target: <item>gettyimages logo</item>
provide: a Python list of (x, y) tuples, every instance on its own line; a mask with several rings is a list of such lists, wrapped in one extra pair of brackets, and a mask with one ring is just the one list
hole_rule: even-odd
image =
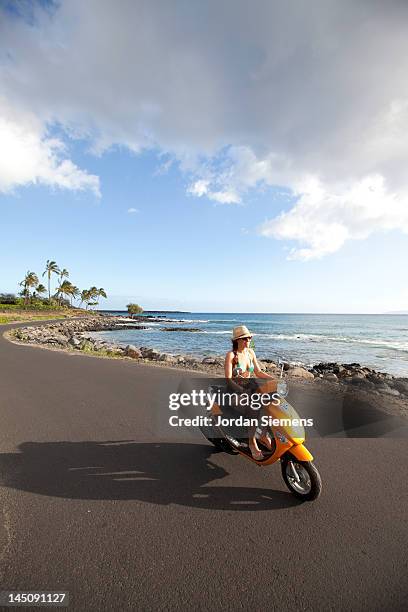
[(179, 410), (180, 408), (199, 407), (211, 412), (215, 405), (232, 407), (237, 406), (247, 407), (248, 409), (256, 411), (272, 403), (276, 406), (280, 404), (281, 399), (278, 393), (243, 393), (224, 391), (220, 389), (213, 388), (208, 391), (194, 389), (190, 392), (178, 393), (171, 393), (169, 396), (169, 410)]
[[(170, 393), (168, 405), (169, 409), (172, 413), (168, 419), (169, 425), (173, 427), (180, 427), (211, 426), (209, 425), (246, 427), (253, 426), (294, 427), (313, 426), (313, 420), (309, 418), (300, 418), (284, 398), (288, 392), (287, 383), (281, 379), (278, 383), (278, 388), (272, 380), (258, 379), (244, 379), (239, 381), (226, 379), (195, 379), (188, 390), (188, 384), (184, 380), (184, 387), (177, 392)], [(233, 389), (239, 384), (245, 387), (239, 391)]]

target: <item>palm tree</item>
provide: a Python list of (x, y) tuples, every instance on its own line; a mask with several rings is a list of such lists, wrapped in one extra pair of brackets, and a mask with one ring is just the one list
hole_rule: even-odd
[(40, 283), (36, 288), (36, 293), (39, 295), (46, 293), (47, 290), (46, 289), (44, 285)]
[(97, 306), (99, 302), (100, 297), (107, 298), (107, 294), (103, 288), (97, 288), (96, 286), (92, 286), (89, 290), (84, 289), (80, 294), (81, 299), (80, 306), (85, 302), (87, 310), (89, 306)]
[(24, 296), (25, 300), (25, 305), (27, 305), (30, 298), (30, 287), (34, 287), (38, 285), (39, 281), (37, 275), (31, 271), (27, 271), (26, 275), (23, 281), (18, 284), (23, 287), (22, 295)]
[(42, 275), (43, 277), (46, 273), (48, 277), (48, 289), (49, 301), (51, 301), (50, 280), (52, 272), (59, 275), (60, 271), (55, 261), (47, 260), (46, 267), (46, 268)]
[(59, 274), (60, 278), (60, 284), (65, 276), (67, 278), (69, 277), (69, 273), (67, 269), (63, 268), (65, 269), (60, 270)]
[(88, 291), (89, 297), (87, 301), (87, 306), (92, 306), (97, 305), (98, 292), (99, 292), (98, 288), (96, 286), (92, 286)]
[[(59, 281), (60, 287), (63, 283), (63, 279), (64, 277), (68, 278), (69, 277), (69, 273), (67, 269), (63, 268), (65, 269), (59, 270), (59, 275), (60, 279)], [(61, 292), (58, 291), (59, 295)]]
[(80, 304), (80, 308), (83, 302), (84, 302), (87, 304), (90, 297), (89, 292), (89, 290), (83, 289), (80, 295), (81, 299)]
[(73, 298), (77, 298), (80, 294), (79, 288), (76, 286), (71, 284), (70, 290), (71, 306), (72, 308), (72, 302)]
[(107, 299), (107, 295), (104, 289), (103, 288), (99, 288), (98, 290), (96, 302), (98, 306), (99, 300), (101, 297), (105, 299)]
[(47, 290), (43, 284), (38, 284), (36, 288), (35, 286), (35, 290), (33, 294), (33, 298), (39, 297), (40, 298), (42, 293), (43, 294), (46, 293)]
[(57, 292), (59, 296), (63, 295), (68, 296), (72, 295), (72, 290), (73, 286), (71, 282), (66, 280), (59, 285)]

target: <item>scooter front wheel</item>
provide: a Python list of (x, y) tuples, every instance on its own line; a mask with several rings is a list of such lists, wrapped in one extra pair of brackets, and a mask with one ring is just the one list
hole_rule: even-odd
[(318, 498), (321, 492), (322, 486), (321, 477), (316, 467), (313, 462), (303, 461), (299, 461), (287, 452), (281, 459), (281, 463), (282, 475), (286, 485), (292, 494), (303, 501), (312, 501)]

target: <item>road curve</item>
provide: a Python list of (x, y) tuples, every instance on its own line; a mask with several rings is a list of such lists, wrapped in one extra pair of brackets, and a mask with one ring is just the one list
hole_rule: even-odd
[(1, 590), (30, 590), (69, 591), (72, 610), (325, 610), (406, 610), (408, 565), (408, 456), (406, 439), (312, 439), (309, 443), (325, 485), (320, 500), (300, 505), (285, 489), (278, 465), (262, 469), (241, 458), (214, 452), (199, 433), (169, 431), (164, 425), (167, 416), (166, 393), (176, 390), (184, 372), (118, 360), (104, 359), (10, 343), (2, 335), (10, 326), (0, 326), (1, 489), (0, 546)]

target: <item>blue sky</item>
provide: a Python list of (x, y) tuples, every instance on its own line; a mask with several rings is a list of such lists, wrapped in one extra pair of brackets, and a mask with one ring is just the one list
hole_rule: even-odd
[[(46, 259), (54, 259), (62, 267), (68, 268), (71, 280), (82, 289), (91, 285), (103, 286), (108, 294), (105, 308), (123, 308), (129, 299), (136, 300), (146, 308), (177, 308), (197, 311), (316, 312), (377, 312), (380, 308), (393, 309), (392, 297), (398, 294), (408, 255), (407, 241), (398, 231), (372, 236), (365, 241), (349, 242), (341, 251), (316, 261), (287, 261), (287, 243), (258, 236), (255, 229), (272, 213), (288, 209), (288, 199), (279, 195), (280, 189), (268, 189), (264, 193), (251, 196), (241, 205), (224, 205), (186, 195), (184, 178), (175, 166), (165, 174), (156, 173), (162, 162), (153, 152), (136, 156), (123, 151), (112, 151), (98, 158), (86, 155), (79, 144), (77, 154), (70, 157), (100, 177), (102, 197), (40, 186), (22, 187), (9, 196), (2, 195), (3, 243), (1, 262), (3, 290), (17, 291), (16, 281), (21, 280), (28, 269), (42, 273)], [(128, 213), (129, 208), (136, 208), (138, 212)]]
[[(181, 22), (169, 15), (164, 42), (156, 3), (145, 3), (143, 15), (134, 15), (134, 4), (125, 2), (121, 14), (110, 1), (98, 5), (107, 18), (95, 25), (92, 17), (95, 3), (59, 3), (51, 16), (35, 5), (35, 24), (4, 12), (5, 29), (1, 51), (0, 94), (0, 200), (2, 231), (0, 291), (15, 292), (27, 269), (41, 274), (48, 258), (69, 269), (71, 281), (82, 289), (94, 285), (105, 288), (108, 296), (102, 307), (123, 309), (128, 301), (137, 301), (146, 309), (177, 309), (197, 311), (300, 312), (380, 312), (407, 309), (408, 218), (405, 179), (402, 170), (407, 156), (394, 131), (407, 119), (407, 92), (391, 79), (388, 98), (375, 87), (366, 68), (370, 64), (356, 35), (349, 38), (363, 56), (352, 64), (356, 80), (364, 78), (378, 104), (357, 102), (348, 115), (328, 92), (320, 101), (320, 120), (307, 96), (307, 83), (299, 73), (299, 57), (270, 46), (268, 32), (252, 37), (240, 2), (233, 27), (245, 37), (233, 55), (210, 15), (197, 17), (178, 2), (175, 6)], [(276, 20), (292, 24), (294, 49), (316, 45), (315, 29), (340, 39), (342, 34), (336, 15), (326, 15), (323, 10), (300, 32), (297, 18), (279, 10)], [(321, 83), (330, 82), (331, 64), (311, 50), (309, 70), (319, 72)], [(372, 7), (369, 23), (385, 29), (377, 44), (381, 55), (392, 33), (381, 25), (382, 14)], [(122, 50), (105, 44), (110, 29), (116, 34), (124, 32)], [(253, 28), (271, 15), (269, 4), (260, 2)], [(288, 89), (276, 103), (274, 122), (265, 110), (277, 91)], [(293, 103), (292, 85), (296, 83), (310, 112)], [(144, 61), (131, 46), (144, 44), (151, 63), (147, 72)], [(128, 22), (139, 27), (145, 19), (137, 44), (127, 30)], [(244, 46), (253, 49), (246, 64), (235, 65)], [(184, 24), (190, 33), (181, 52), (178, 28)], [(220, 51), (218, 59), (208, 54), (206, 43), (210, 38)], [(370, 113), (372, 120), (353, 139), (350, 135)], [(349, 55), (334, 58), (347, 73)], [(338, 98), (347, 95), (348, 80), (339, 84)], [(71, 65), (80, 46), (82, 65)], [(396, 48), (385, 59), (392, 65)], [(325, 126), (329, 118), (333, 123), (330, 135)], [(131, 68), (125, 57), (134, 56)]]

